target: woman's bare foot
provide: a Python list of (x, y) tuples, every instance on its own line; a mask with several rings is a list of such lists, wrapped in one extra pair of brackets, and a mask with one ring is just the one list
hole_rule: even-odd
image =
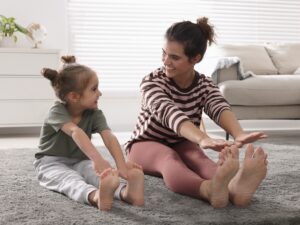
[(127, 186), (121, 191), (121, 197), (124, 201), (133, 205), (139, 206), (143, 206), (144, 204), (144, 174), (142, 170), (138, 168), (132, 167), (134, 168), (129, 169), (128, 172)]
[(113, 201), (114, 193), (117, 188), (119, 185), (119, 179), (117, 170), (109, 168), (105, 170), (100, 174), (100, 184), (98, 192), (98, 196), (94, 196), (98, 198), (97, 205), (97, 207), (101, 210), (105, 211), (109, 211), (111, 209)]
[(249, 144), (246, 149), (244, 162), (243, 165), (236, 175), (232, 180), (229, 185), (230, 195), (230, 199), (232, 203), (238, 206), (243, 207), (247, 206), (250, 202), (254, 193), (259, 185), (265, 177), (267, 172), (267, 154), (263, 150), (263, 149), (259, 147), (254, 150), (253, 145)]
[(200, 187), (200, 196), (203, 197), (209, 201), (211, 205), (215, 208), (220, 208), (224, 207), (228, 204), (229, 200), (229, 194), (228, 185), (230, 181), (236, 174), (239, 168), (239, 149), (234, 146), (226, 147), (220, 152), (219, 157), (218, 167), (215, 175), (212, 180), (203, 181)]

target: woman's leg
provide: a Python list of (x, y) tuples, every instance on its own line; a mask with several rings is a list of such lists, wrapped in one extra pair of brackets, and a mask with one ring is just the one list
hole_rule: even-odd
[(266, 176), (267, 172), (267, 155), (262, 148), (259, 147), (254, 150), (253, 145), (249, 143), (246, 149), (244, 161), (242, 166), (236, 175), (231, 181), (229, 185), (230, 199), (232, 203), (241, 207), (244, 207), (248, 205), (261, 182), (263, 181)]
[(171, 147), (179, 154), (179, 155), (184, 163), (192, 170), (201, 177), (208, 180), (212, 179), (217, 169), (217, 164), (205, 155), (204, 151), (196, 144), (186, 140)]
[(128, 158), (131, 161), (135, 162), (143, 167), (144, 172), (151, 175), (156, 174), (162, 175), (165, 183), (168, 188), (174, 192), (193, 197), (200, 198), (199, 189), (201, 183), (204, 179), (189, 169), (174, 150), (164, 145), (157, 142), (147, 141), (145, 142), (138, 142), (132, 145)]

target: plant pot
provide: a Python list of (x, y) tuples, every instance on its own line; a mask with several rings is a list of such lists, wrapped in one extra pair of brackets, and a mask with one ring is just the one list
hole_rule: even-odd
[(4, 36), (0, 42), (0, 46), (6, 48), (12, 48), (16, 46), (16, 41), (15, 43), (14, 37), (10, 37)]

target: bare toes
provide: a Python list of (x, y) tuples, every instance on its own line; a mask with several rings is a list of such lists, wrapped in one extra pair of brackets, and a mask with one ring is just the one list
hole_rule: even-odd
[(231, 148), (231, 152), (232, 156), (234, 159), (238, 159), (239, 157), (239, 150), (236, 146), (232, 146)]
[(254, 153), (254, 149), (252, 144), (248, 144), (246, 148), (245, 155), (245, 159), (250, 158), (252, 158)]
[(111, 173), (112, 169), (110, 168), (105, 169), (100, 175), (100, 178), (103, 179), (104, 178)]
[(265, 158), (265, 154), (262, 148), (260, 147), (256, 148), (256, 149), (254, 153), (253, 158)]

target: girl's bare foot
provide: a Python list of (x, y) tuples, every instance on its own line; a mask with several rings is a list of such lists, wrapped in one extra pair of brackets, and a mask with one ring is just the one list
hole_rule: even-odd
[(263, 150), (263, 149), (259, 147), (254, 151), (253, 147), (250, 143), (246, 149), (244, 162), (242, 168), (238, 171), (237, 175), (233, 178), (229, 185), (230, 195), (230, 199), (232, 203), (238, 206), (243, 207), (247, 206), (250, 202), (254, 193), (259, 185), (265, 177), (267, 172), (267, 154)]
[(215, 174), (212, 180), (203, 181), (200, 187), (200, 196), (203, 197), (209, 201), (211, 205), (215, 208), (220, 208), (224, 207), (228, 204), (229, 200), (229, 194), (228, 185), (230, 181), (236, 174), (239, 168), (239, 152), (238, 147), (232, 146), (230, 147), (225, 147), (220, 153), (219, 158), (220, 158), (218, 163), (219, 165)]
[(100, 184), (98, 194), (98, 199), (97, 206), (100, 210), (107, 211), (111, 209), (113, 201), (114, 193), (115, 191), (119, 185), (119, 179), (117, 170), (109, 168), (105, 170), (100, 174)]
[(128, 175), (127, 186), (122, 190), (121, 195), (122, 200), (133, 205), (139, 206), (143, 206), (144, 204), (144, 174), (142, 170), (138, 168), (132, 168), (128, 170)]

